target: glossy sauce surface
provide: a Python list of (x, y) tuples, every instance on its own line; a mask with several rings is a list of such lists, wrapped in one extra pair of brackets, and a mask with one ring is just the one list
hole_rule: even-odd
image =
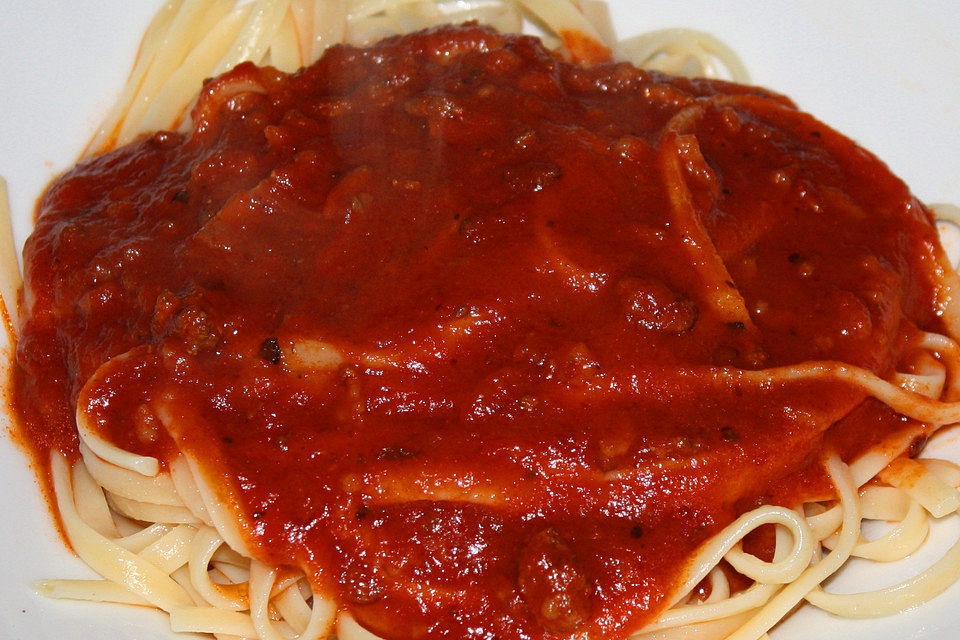
[(714, 81), (677, 79), (610, 63), (587, 69), (563, 63), (533, 40), (465, 26), (406, 36), (365, 48), (334, 47), (320, 62), (292, 77), (246, 64), (207, 84), (198, 104), (191, 136), (163, 132), (86, 162), (59, 178), (40, 201), (36, 230), (25, 248), (26, 282), (14, 393), (34, 450), (76, 451), (75, 407), (79, 401), (102, 434), (127, 450), (168, 459), (179, 450), (198, 460), (231, 497), (254, 556), (303, 569), (366, 627), (387, 638), (624, 637), (666, 604), (695, 548), (746, 509), (764, 501), (789, 503), (824, 490), (818, 460), (825, 447), (837, 447), (847, 460), (911, 424), (853, 389), (825, 381), (748, 383), (736, 371), (836, 359), (888, 375), (910, 357), (918, 329), (937, 330), (936, 236), (928, 212), (877, 159), (773, 93)]

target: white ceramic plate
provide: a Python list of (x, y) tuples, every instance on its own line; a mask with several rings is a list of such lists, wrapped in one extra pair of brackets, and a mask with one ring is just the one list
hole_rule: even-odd
[[(610, 0), (621, 35), (670, 26), (687, 26), (712, 32), (733, 47), (745, 61), (754, 82), (792, 96), (799, 105), (875, 152), (927, 202), (960, 202), (960, 42), (955, 35), (960, 22), (960, 4), (949, 0), (920, 3), (905, 0), (840, 3), (830, 0), (729, 2), (697, 1), (661, 3)], [(75, 159), (122, 84), (143, 30), (160, 0), (99, 0), (95, 3), (70, 3), (59, 0), (5, 0), (0, 10), (0, 173), (9, 180), (17, 246), (27, 237), (34, 202), (42, 187)], [(43, 577), (89, 577), (88, 571), (60, 544), (23, 456), (4, 437), (0, 441), (0, 546), (0, 636), (12, 640), (168, 640), (174, 636), (162, 615), (133, 607), (48, 601), (34, 594), (28, 584)], [(844, 621), (804, 610), (773, 632), (775, 640), (824, 640), (846, 636), (851, 638), (953, 640), (960, 617), (960, 585), (915, 611), (880, 620)], [(907, 562), (878, 568), (858, 565), (834, 585), (835, 589), (876, 588), (894, 583), (929, 564), (960, 532), (959, 522), (945, 522), (934, 530), (935, 543)], [(947, 435), (945, 448), (960, 460), (960, 437)]]

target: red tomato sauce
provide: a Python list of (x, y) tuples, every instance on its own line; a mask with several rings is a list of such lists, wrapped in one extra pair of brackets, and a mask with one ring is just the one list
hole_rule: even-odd
[(716, 81), (680, 79), (610, 63), (587, 68), (566, 64), (532, 39), (466, 26), (394, 38), (367, 48), (335, 46), (318, 63), (291, 76), (245, 64), (206, 85), (195, 110), (192, 134), (158, 133), (82, 163), (53, 182), (39, 203), (36, 228), (25, 248), (26, 279), (14, 391), (26, 438), (39, 456), (52, 449), (76, 456), (75, 406), (86, 409), (99, 433), (124, 449), (166, 460), (182, 450), (235, 492), (241, 529), (258, 559), (301, 568), (366, 627), (387, 638), (476, 638), (625, 637), (665, 606), (695, 548), (758, 501), (794, 503), (826, 486), (818, 460), (828, 446), (850, 459), (910, 424), (854, 388), (825, 381), (753, 384), (722, 372), (837, 359), (887, 376), (906, 358), (919, 330), (938, 330), (934, 257), (939, 250), (930, 214), (876, 158), (772, 92)]

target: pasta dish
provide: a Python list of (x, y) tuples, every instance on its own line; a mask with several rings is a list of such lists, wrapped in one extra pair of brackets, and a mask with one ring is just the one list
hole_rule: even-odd
[[(172, 628), (231, 638), (686, 638), (760, 638), (802, 601), (842, 616), (878, 616), (902, 611), (938, 595), (960, 575), (960, 546), (909, 582), (865, 594), (833, 594), (820, 585), (853, 556), (881, 562), (907, 556), (924, 542), (929, 522), (960, 509), (960, 466), (915, 457), (938, 428), (959, 422), (960, 281), (939, 244), (934, 215), (873, 155), (771, 91), (737, 83), (743, 68), (726, 48), (704, 35), (678, 54), (675, 33), (619, 43), (585, 2), (482, 3), (466, 17), (419, 2), (411, 34), (380, 37), (408, 14), (379, 9), (357, 24), (339, 3), (207, 3), (186, 1), (165, 4), (148, 32), (130, 83), (79, 164), (55, 180), (39, 201), (35, 228), (25, 247), (12, 392), (23, 438), (48, 478), (64, 537), (103, 581), (45, 581), (47, 595), (151, 606), (169, 613)], [(715, 64), (728, 79), (688, 78), (613, 60), (619, 56), (700, 75)], [(516, 34), (521, 8), (549, 27), (547, 41)], [(865, 519), (896, 523), (878, 540), (861, 535)]]

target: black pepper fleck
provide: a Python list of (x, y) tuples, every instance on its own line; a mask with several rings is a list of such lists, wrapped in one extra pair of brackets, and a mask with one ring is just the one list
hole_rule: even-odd
[(259, 353), (262, 359), (271, 364), (279, 364), (282, 355), (276, 338), (267, 338), (260, 344)]

